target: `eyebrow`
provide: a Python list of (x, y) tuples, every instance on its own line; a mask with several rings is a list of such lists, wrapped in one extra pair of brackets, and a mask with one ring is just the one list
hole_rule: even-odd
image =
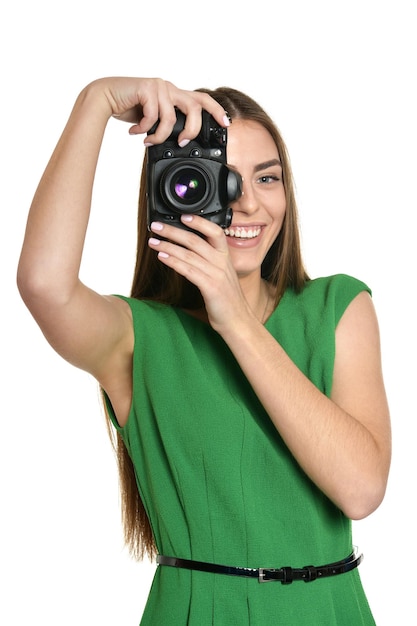
[(267, 169), (270, 167), (278, 165), (281, 167), (281, 164), (280, 160), (275, 158), (262, 163), (260, 163), (254, 166), (254, 172), (257, 172), (262, 170)]

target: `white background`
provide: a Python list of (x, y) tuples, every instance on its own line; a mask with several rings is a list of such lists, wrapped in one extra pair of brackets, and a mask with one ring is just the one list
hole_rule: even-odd
[[(385, 501), (371, 517), (354, 524), (354, 539), (366, 555), (360, 571), (378, 626), (417, 625), (414, 603), (416, 550), (413, 518), (416, 483), (414, 434), (416, 355), (415, 308), (416, 117), (416, 25), (412, 1), (265, 1), (261, 3), (168, 1), (148, 3), (130, 0), (62, 3), (48, 0), (3, 3), (0, 17), (1, 75), (0, 119), (1, 173), (1, 334), (2, 434), (0, 440), (1, 515), (0, 520), (0, 623), (5, 626), (36, 624), (44, 626), (136, 626), (139, 622), (154, 568), (148, 563), (134, 564), (123, 548), (116, 467), (93, 379), (70, 366), (52, 351), (16, 293), (15, 274), (27, 213), (35, 188), (79, 91), (87, 82), (104, 75), (160, 76), (188, 89), (226, 84), (246, 91), (261, 103), (276, 120), (289, 147), (297, 187), (305, 260), (312, 277), (340, 272), (353, 274), (371, 285), (381, 327), (385, 379), (391, 406), (394, 448), (391, 474)], [(129, 293), (135, 253), (135, 217), (143, 137), (129, 137), (127, 124), (110, 121), (98, 170), (92, 217), (82, 271), (83, 279), (100, 292)]]

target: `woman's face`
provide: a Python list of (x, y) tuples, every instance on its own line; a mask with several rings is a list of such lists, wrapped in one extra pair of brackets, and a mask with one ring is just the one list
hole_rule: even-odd
[(243, 179), (242, 196), (232, 204), (233, 216), (231, 225), (225, 231), (234, 267), (240, 277), (246, 276), (255, 272), (259, 274), (262, 262), (281, 229), (285, 214), (286, 206), (285, 192), (282, 177), (282, 170), (277, 148), (271, 136), (266, 129), (256, 121), (235, 119), (228, 130), (227, 157), (228, 166), (240, 173)]

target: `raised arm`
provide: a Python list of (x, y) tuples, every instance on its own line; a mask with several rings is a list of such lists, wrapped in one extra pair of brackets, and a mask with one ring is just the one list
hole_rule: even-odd
[(179, 141), (196, 136), (201, 127), (201, 109), (206, 108), (222, 124), (226, 112), (206, 94), (182, 90), (161, 79), (115, 77), (100, 79), (91, 83), (79, 94), (67, 123), (38, 186), (30, 210), (17, 274), (18, 286), (22, 297), (49, 342), (57, 352), (74, 365), (92, 373), (102, 384), (113, 387), (128, 373), (133, 342), (130, 316), (125, 303), (116, 298), (101, 296), (80, 282), (79, 272), (91, 203), (93, 185), (98, 158), (107, 123), (111, 115), (131, 123), (130, 134), (146, 133), (159, 118), (160, 123), (155, 134), (145, 139), (158, 144), (169, 136), (175, 121), (175, 105), (186, 114), (186, 125), (179, 137)]

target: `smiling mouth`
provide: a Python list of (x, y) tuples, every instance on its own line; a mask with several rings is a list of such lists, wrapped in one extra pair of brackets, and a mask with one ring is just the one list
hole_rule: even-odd
[(260, 226), (257, 226), (248, 228), (242, 227), (229, 227), (224, 230), (226, 236), (235, 238), (246, 239), (252, 239), (258, 237), (262, 230)]

